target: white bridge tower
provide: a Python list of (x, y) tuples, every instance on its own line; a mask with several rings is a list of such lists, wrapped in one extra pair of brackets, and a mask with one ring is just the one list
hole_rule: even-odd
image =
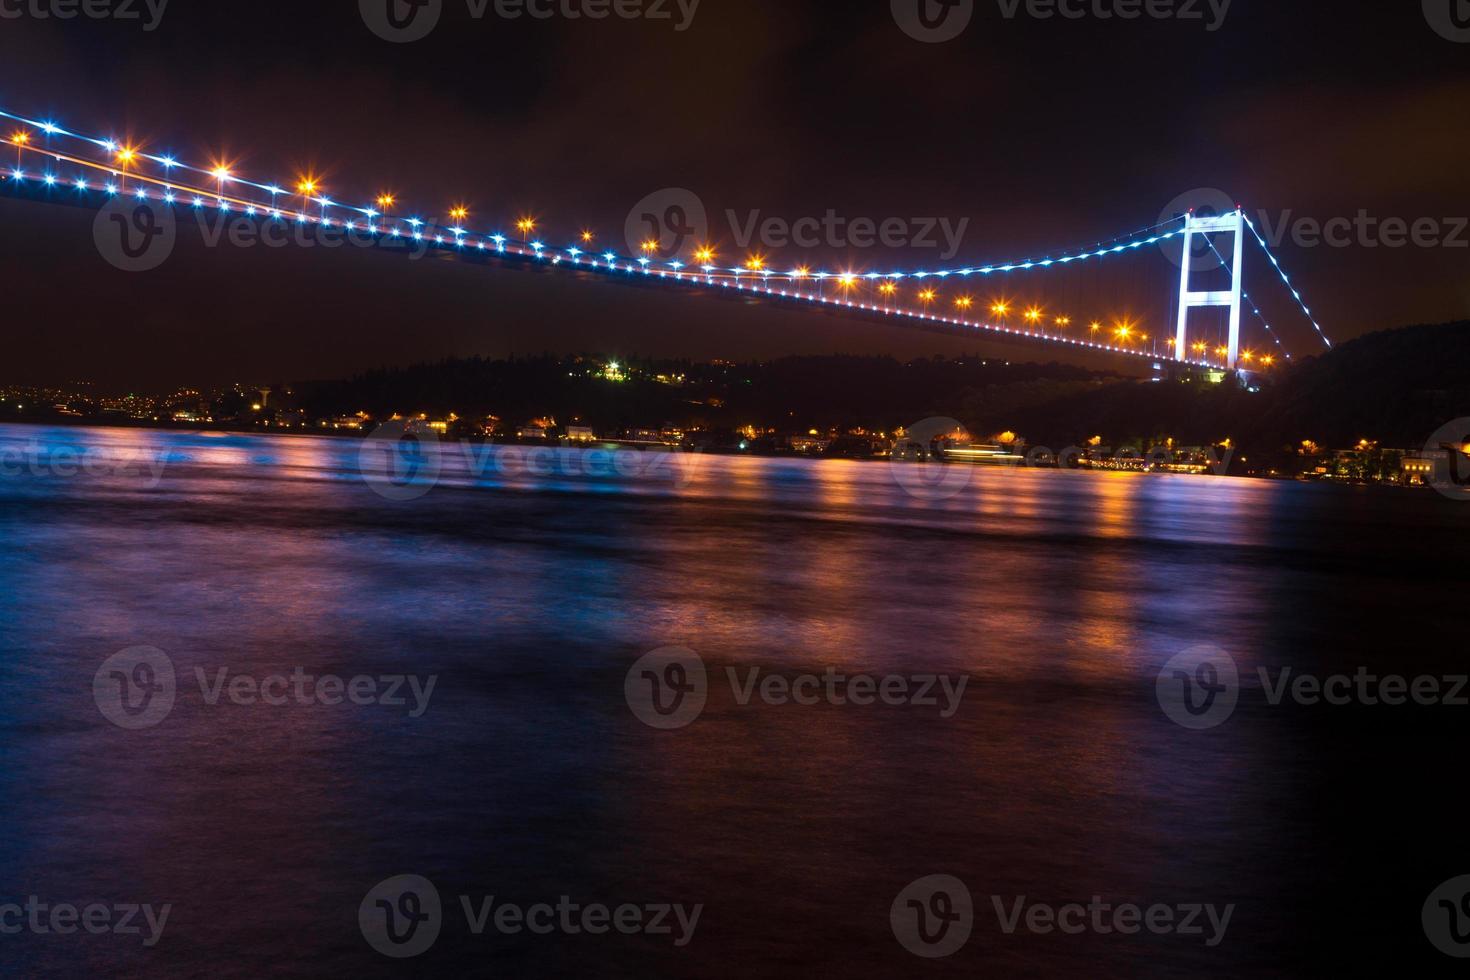
[[(1175, 348), (1175, 360), (1187, 360), (1186, 334), (1190, 310), (1209, 307), (1229, 307), (1229, 336), (1227, 365), (1233, 372), (1237, 367), (1239, 358), (1244, 245), (1244, 214), (1238, 209), (1227, 214), (1211, 217), (1197, 217), (1192, 213), (1186, 214), (1183, 238), (1180, 297)], [(1233, 263), (1230, 288), (1222, 291), (1190, 291), (1192, 249), (1192, 240), (1195, 235), (1207, 236), (1212, 234), (1232, 234), (1234, 238)]]

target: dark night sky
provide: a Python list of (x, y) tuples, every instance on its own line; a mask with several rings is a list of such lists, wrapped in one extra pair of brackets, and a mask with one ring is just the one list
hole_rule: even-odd
[[(396, 46), (373, 36), (350, 0), (173, 0), (155, 32), (126, 21), (0, 19), (0, 105), (91, 133), (125, 135), (196, 161), (228, 153), (247, 174), (281, 182), (312, 168), (338, 200), (364, 202), (383, 187), (426, 216), (464, 199), (483, 229), (534, 212), (552, 242), (588, 225), (619, 246), (631, 206), (660, 187), (688, 187), (704, 202), (724, 260), (739, 257), (724, 211), (780, 216), (937, 217), (971, 222), (956, 264), (977, 264), (1091, 241), (1152, 223), (1172, 198), (1196, 188), (1220, 187), (1254, 211), (1310, 217), (1448, 218), (1466, 213), (1470, 47), (1440, 38), (1418, 5), (1235, 0), (1222, 29), (1209, 34), (1200, 22), (1005, 19), (996, 0), (980, 0), (968, 31), (948, 44), (920, 44), (899, 30), (887, 0), (835, 4), (781, 0), (703, 0), (687, 32), (666, 21), (471, 20), (463, 0), (447, 0), (444, 21), (427, 40)], [(459, 353), (572, 350), (739, 357), (840, 350), (916, 355), (982, 347), (926, 332), (437, 262), (413, 263), (346, 250), (207, 249), (185, 240), (161, 269), (137, 275), (114, 270), (97, 254), (89, 212), (17, 201), (0, 191), (0, 275), (7, 312), (4, 380), (92, 379), (112, 386), (317, 377)], [(1280, 252), (1332, 336), (1343, 339), (1381, 327), (1470, 316), (1470, 248), (1294, 248)], [(774, 262), (911, 268), (937, 264), (936, 250), (785, 249)], [(1166, 316), (1173, 271), (1157, 256), (1149, 273), (1128, 269), (1114, 288), (1140, 294), (1134, 308), (1147, 319)], [(1279, 301), (1266, 306), (1298, 354), (1313, 352), (1309, 329)], [(1252, 275), (1253, 291), (1280, 299), (1279, 285)]]

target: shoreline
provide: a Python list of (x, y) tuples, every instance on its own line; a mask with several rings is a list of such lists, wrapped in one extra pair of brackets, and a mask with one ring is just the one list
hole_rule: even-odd
[[(561, 440), (523, 440), (468, 436), (452, 438), (445, 436), (442, 441), (476, 445), (490, 445), (521, 449), (629, 451), (644, 453), (687, 454), (820, 462), (892, 463), (891, 456), (831, 456), (819, 454), (728, 448), (701, 448), (604, 440), (570, 444)], [(206, 426), (143, 422), (112, 422), (72, 418), (45, 420), (31, 418), (0, 421), (0, 426), (50, 428), (137, 430), (181, 434), (214, 434), (272, 437), (280, 436), (362, 441), (371, 436), (358, 431), (291, 429), (266, 430), (217, 424)], [(971, 466), (978, 468), (1048, 470), (1096, 473), (1117, 473), (1141, 476), (1188, 476), (1405, 490), (1430, 490), (1429, 486), (1383, 481), (1351, 480), (1251, 473), (1209, 473), (1195, 474), (1137, 469), (1082, 466), (1038, 465), (1025, 463), (988, 463), (948, 461), (946, 465)]]

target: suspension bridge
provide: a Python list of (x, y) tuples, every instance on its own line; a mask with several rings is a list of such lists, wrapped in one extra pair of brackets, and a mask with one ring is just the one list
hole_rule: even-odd
[[(317, 179), (306, 175), (285, 184), (256, 181), (222, 160), (199, 166), (115, 139), (73, 132), (50, 120), (35, 119), (0, 109), (0, 117), (11, 129), (2, 143), (15, 151), (15, 166), (0, 171), (0, 186), (32, 192), (51, 202), (106, 206), (109, 201), (135, 202), (135, 207), (181, 209), (261, 223), (284, 223), (359, 236), (364, 243), (473, 255), (702, 292), (716, 290), (966, 332), (1205, 369), (1248, 372), (1268, 370), (1292, 355), (1246, 287), (1247, 254), (1261, 258), (1319, 344), (1331, 348), (1327, 335), (1270, 246), (1242, 208), (1211, 216), (1186, 212), (1098, 244), (1039, 257), (933, 269), (878, 271), (779, 266), (765, 255), (752, 254), (738, 265), (723, 264), (713, 243), (696, 244), (687, 255), (667, 254), (656, 239), (637, 244), (638, 255), (596, 248), (591, 230), (567, 236), (573, 244), (549, 244), (538, 219), (526, 215), (512, 222), (516, 234), (472, 230), (468, 207), (455, 205), (442, 220), (404, 215), (395, 194), (378, 194), (369, 206), (333, 201)], [(1167, 335), (1151, 334), (1129, 316), (1082, 319), (999, 295), (981, 300), (974, 292), (984, 282), (1094, 267), (1126, 255), (1163, 255), (1161, 246), (1179, 242), (1177, 291), (1168, 284), (1170, 316)], [(1216, 274), (1211, 288), (1196, 288), (1200, 272)]]

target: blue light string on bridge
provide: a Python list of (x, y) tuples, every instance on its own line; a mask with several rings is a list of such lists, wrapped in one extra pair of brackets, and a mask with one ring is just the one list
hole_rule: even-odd
[[(961, 327), (1098, 351), (1157, 360), (1157, 353), (1026, 330), (934, 314), (911, 309), (775, 288), (755, 283), (748, 284), (737, 279), (733, 284), (735, 290), (777, 298), (802, 301), (951, 326)], [(590, 258), (585, 266), (580, 256), (570, 256), (570, 249), (565, 256), (580, 269), (606, 274), (642, 275), (667, 280), (671, 278), (687, 286), (716, 285), (729, 290), (732, 281), (694, 273), (673, 272), (625, 263), (620, 267), (615, 259), (607, 259), (605, 264)], [(498, 242), (493, 250), (486, 243), (491, 239), (446, 241), (442, 235), (433, 235), (437, 245), (462, 252), (469, 246), (483, 253), (488, 250), (549, 263), (554, 266), (563, 265), (563, 254), (548, 255), (544, 245), (539, 248), (533, 243), (524, 249)], [(222, 199), (212, 204), (196, 194), (189, 203), (196, 209), (213, 207), (225, 214), (233, 210)], [(107, 185), (96, 189), (114, 198), (122, 192), (116, 185)], [(1197, 367), (1214, 367), (1208, 361), (1185, 361)], [(151, 200), (145, 189), (139, 188), (134, 195)], [(282, 220), (282, 214), (266, 214), (270, 220)], [(423, 232), (414, 232), (415, 239), (427, 241)], [(159, 199), (174, 203), (170, 195), (160, 195)], [(22, 174), (15, 179), (17, 184), (29, 179)], [(384, 237), (380, 230), (371, 234), (376, 238)], [(395, 229), (391, 234), (396, 237), (402, 233)], [(317, 220), (298, 217), (298, 221)]]
[[(175, 158), (129, 150), (133, 157), (155, 161), (169, 171), (182, 170), (216, 179), (219, 188), (212, 205), (201, 195), (203, 189), (119, 168), (114, 161), (102, 162), (59, 154), (54, 149), (17, 144), (18, 149), (104, 171), (125, 182), (128, 178), (164, 188), (157, 198), (173, 206), (178, 200), (176, 190), (192, 197), (189, 203), (198, 211), (211, 206), (223, 214), (233, 212), (232, 203), (250, 218), (263, 213), (271, 220), (284, 220), (285, 214), (274, 199), (285, 192), (282, 188), (241, 178), (221, 168), (208, 170), (181, 163)], [(861, 280), (895, 280), (907, 274), (813, 273), (785, 276), (768, 269), (731, 269), (735, 290), (872, 312), (1132, 356), (1156, 359), (1157, 353), (945, 316), (889, 305), (856, 303), (849, 299), (770, 288), (770, 279), (800, 281), (805, 277), (821, 283), (830, 277), (849, 287)], [(642, 274), (668, 280), (668, 270), (651, 268), (650, 259), (629, 260), (610, 251), (602, 254), (603, 263), (589, 256), (584, 267), (581, 249), (554, 250), (539, 241), (526, 241), (526, 249), (508, 246), (505, 235), (479, 235), (458, 227), (444, 227), (415, 218), (395, 218), (370, 208), (352, 208), (369, 218), (360, 229), (373, 237), (385, 236), (373, 219), (397, 220), (411, 227), (413, 240), (460, 250), (470, 247), (547, 261), (558, 267), (566, 257), (576, 267), (607, 273)], [(1182, 234), (1182, 230), (1075, 255), (950, 272), (915, 274), (914, 279), (1037, 268), (1128, 251)], [(38, 122), (0, 110), (0, 115), (46, 132), (91, 143), (115, 155), (124, 149), (117, 141), (74, 134), (51, 122)], [(683, 272), (684, 262), (668, 262), (677, 283), (731, 287), (731, 279), (710, 265), (702, 266), (704, 275)], [(320, 218), (297, 212), (296, 223), (333, 227), (337, 222), (326, 214), (328, 207), (344, 207), (327, 198), (302, 196), (321, 205)], [(228, 197), (223, 188), (227, 182), (255, 188), (273, 195), (271, 204)], [(123, 192), (119, 185), (108, 181), (97, 189), (114, 197)], [(17, 186), (28, 178), (19, 166), (11, 174)], [(59, 182), (53, 173), (37, 177), (50, 188)], [(140, 200), (151, 199), (145, 187), (137, 186), (132, 193)], [(74, 181), (79, 191), (91, 191), (84, 177)], [(403, 236), (402, 228), (390, 228), (386, 234), (394, 239)], [(340, 225), (349, 230), (358, 230), (356, 221), (342, 220)], [(1212, 367), (1207, 361), (1185, 361), (1200, 367)], [(763, 283), (747, 286), (741, 276)], [(444, 231), (454, 234), (452, 241), (444, 238)]]
[[(827, 279), (856, 279), (896, 281), (908, 278), (917, 279), (982, 276), (1064, 266), (1075, 262), (1121, 254), (1183, 235), (1183, 229), (1145, 237), (1138, 237), (1184, 219), (1180, 216), (1113, 239), (1133, 239), (1095, 249), (1069, 249), (1060, 255), (993, 263), (977, 266), (933, 270), (855, 273), (800, 270), (783, 273), (772, 270), (731, 267), (728, 272), (738, 277), (747, 274), (787, 281), (809, 278), (822, 282)], [(136, 158), (151, 161), (170, 173), (176, 170), (211, 178), (218, 183), (217, 200), (225, 200), (225, 184), (237, 184), (271, 194), (270, 211), (281, 211), (277, 199), (283, 195), (294, 197), (278, 184), (259, 182), (240, 176), (224, 166), (208, 169), (187, 164), (172, 156), (130, 150)], [(0, 116), (39, 130), (48, 135), (78, 140), (115, 154), (125, 148), (116, 139), (90, 136), (70, 131), (51, 121), (36, 120), (0, 109)], [(302, 198), (320, 205), (322, 218), (327, 217), (327, 209), (332, 207), (348, 209), (373, 220), (383, 218), (385, 222), (413, 220), (381, 213), (374, 208), (340, 204), (323, 197), (312, 197), (303, 193)], [(449, 230), (459, 237), (467, 233), (462, 229), (448, 229), (436, 224), (430, 226), (428, 234)], [(122, 176), (143, 176), (120, 171), (109, 163), (108, 168)], [(48, 150), (37, 147), (26, 148), (44, 155)], [(416, 240), (422, 240), (422, 235), (415, 227)], [(646, 266), (650, 263), (640, 258), (639, 263)]]
[(1143, 238), (1134, 238), (1184, 219), (1181, 216), (1114, 239), (1125, 238), (1135, 239), (1093, 250), (1070, 249), (1060, 256), (992, 264), (978, 267), (912, 272), (897, 272), (889, 274), (869, 273), (865, 278), (874, 279), (930, 278), (967, 277), (974, 274), (985, 275), (1050, 268), (1057, 265), (1066, 265), (1077, 261), (1119, 254), (1180, 236), (1184, 229)]
[(1256, 240), (1284, 283), (1297, 301), (1304, 314), (1317, 332), (1328, 349), (1332, 349), (1332, 343), (1316, 320), (1301, 294), (1292, 283), (1289, 277), (1269, 248), (1265, 240), (1247, 215), (1242, 211), (1242, 216), (1246, 224), (1251, 230)]

